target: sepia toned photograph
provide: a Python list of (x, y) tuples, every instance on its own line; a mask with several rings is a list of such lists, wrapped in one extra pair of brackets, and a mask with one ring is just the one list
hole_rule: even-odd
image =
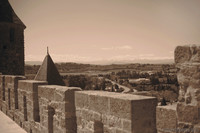
[(200, 133), (200, 0), (0, 0), (0, 133)]

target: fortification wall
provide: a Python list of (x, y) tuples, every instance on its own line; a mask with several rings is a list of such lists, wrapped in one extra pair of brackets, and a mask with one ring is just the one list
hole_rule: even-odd
[(177, 126), (177, 116), (176, 112), (177, 104), (172, 104), (174, 105), (161, 106), (157, 106), (156, 113), (156, 120), (157, 132), (160, 133), (178, 133)]
[(104, 92), (98, 91), (82, 91), (80, 92), (76, 92), (75, 95), (76, 114), (77, 118), (78, 132), (87, 132), (104, 133), (102, 132), (109, 133), (147, 133), (156, 133), (156, 125), (155, 116), (157, 101), (154, 97), (146, 97), (134, 95), (114, 93)]
[(127, 133), (156, 133), (156, 128), (155, 111), (157, 102), (155, 98), (140, 96), (113, 93), (111, 92), (83, 91), (79, 88), (75, 87), (67, 87), (52, 85), (47, 85), (47, 83), (42, 81), (29, 80), (25, 80), (25, 77), (19, 76), (0, 75), (0, 109), (29, 133), (81, 133), (85, 132), (90, 133), (114, 132)]
[(188, 45), (184, 46), (178, 46), (175, 50), (175, 62), (178, 69), (177, 76), (180, 87), (179, 96), (179, 101), (177, 106), (177, 110), (178, 128), (183, 129), (181, 128), (186, 128), (188, 129), (188, 133), (198, 132), (199, 133), (200, 131), (200, 126), (199, 128), (200, 120), (200, 70), (200, 46), (198, 45)]
[[(200, 45), (187, 45), (183, 46), (178, 46), (175, 50), (175, 56), (174, 54), (177, 71), (177, 77), (179, 85), (179, 95), (178, 102), (176, 108), (164, 107), (158, 107), (157, 110), (157, 128), (160, 133), (176, 132), (179, 133), (185, 132), (190, 133), (200, 133)], [(167, 119), (163, 117), (168, 117), (168, 119)]]

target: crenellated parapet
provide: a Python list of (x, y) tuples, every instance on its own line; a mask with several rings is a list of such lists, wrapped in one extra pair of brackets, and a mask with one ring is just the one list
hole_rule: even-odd
[(47, 85), (45, 86), (41, 86), (38, 88), (38, 92), (40, 109), (40, 114), (41, 132), (48, 133), (52, 131), (60, 133), (77, 133), (76, 118), (75, 111), (76, 113), (75, 102), (75, 91), (79, 91), (82, 89), (75, 87), (66, 87), (54, 85)]
[(1, 102), (0, 106), (2, 107), (0, 107), (2, 111), (10, 117), (12, 118), (14, 117), (14, 113), (13, 110), (18, 109), (19, 105), (18, 104), (18, 86), (19, 80), (22, 80), (26, 78), (22, 76), (16, 76), (4, 75), (0, 75), (0, 89), (1, 95), (0, 104)]
[(133, 132), (152, 133), (156, 133), (156, 107), (157, 103), (156, 98), (116, 93), (96, 91), (81, 91), (81, 89), (76, 87), (70, 87), (54, 85), (48, 85), (46, 81), (25, 80), (25, 77), (20, 76), (0, 75), (0, 109), (11, 118), (19, 125), (29, 133), (77, 133), (88, 132), (93, 133), (114, 132), (135, 133)]
[(107, 92), (97, 91), (81, 91), (75, 93), (75, 97), (76, 115), (77, 119), (78, 133), (83, 133), (81, 132), (87, 133), (91, 132), (92, 133), (110, 133), (114, 132), (119, 133), (156, 133), (156, 113), (157, 99), (152, 97), (146, 97), (137, 95), (125, 94)]

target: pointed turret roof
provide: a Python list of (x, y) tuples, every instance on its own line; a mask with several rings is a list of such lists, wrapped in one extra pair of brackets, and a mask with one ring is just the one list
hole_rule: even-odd
[(62, 85), (64, 86), (65, 84), (60, 75), (52, 59), (48, 53), (47, 51), (47, 54), (37, 74), (35, 78), (35, 80), (43, 81), (47, 81), (49, 85)]
[(24, 24), (19, 18), (14, 11), (10, 4), (8, 0), (0, 0), (0, 22), (6, 22), (18, 24), (24, 27), (25, 29), (26, 27)]

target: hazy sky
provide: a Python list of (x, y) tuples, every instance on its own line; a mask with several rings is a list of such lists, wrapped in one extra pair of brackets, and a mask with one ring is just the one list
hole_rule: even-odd
[(194, 44), (200, 44), (200, 0), (9, 0), (12, 6), (17, 14), (27, 27), (25, 31), (25, 50), (26, 60), (42, 60), (46, 54), (46, 47), (49, 45), (50, 53), (54, 61), (77, 62), (88, 62), (104, 60), (108, 61), (117, 60), (124, 60), (145, 59), (164, 59), (173, 58), (173, 51), (177, 45)]

